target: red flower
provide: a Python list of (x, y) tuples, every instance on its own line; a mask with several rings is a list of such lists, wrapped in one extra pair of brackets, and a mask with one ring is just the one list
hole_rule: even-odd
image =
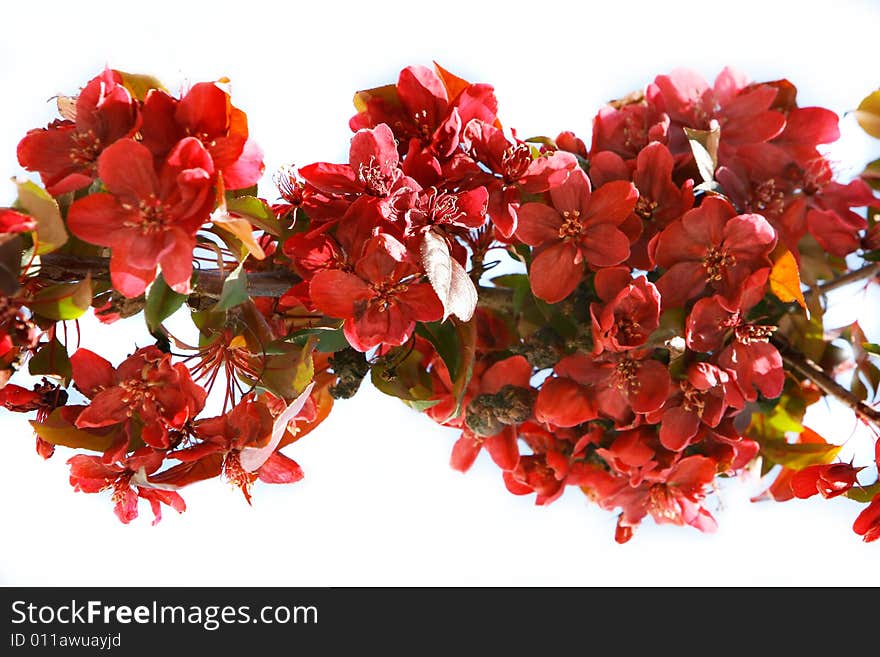
[(701, 504), (706, 495), (706, 489), (713, 481), (716, 470), (714, 461), (703, 456), (695, 456), (683, 458), (670, 470), (664, 483), (643, 482), (640, 486), (623, 488), (617, 493), (598, 501), (601, 507), (608, 509), (621, 507), (622, 513), (618, 522), (618, 540), (630, 540), (633, 531), (649, 513), (658, 524), (668, 523), (692, 526), (704, 532), (713, 532), (717, 527), (717, 523), (710, 513)]
[(668, 368), (660, 362), (647, 357), (651, 352), (642, 350), (633, 350), (621, 353), (608, 352), (605, 356), (595, 359), (582, 353), (576, 353), (561, 359), (554, 369), (558, 379), (548, 379), (541, 388), (536, 404), (535, 413), (538, 421), (545, 421), (561, 426), (571, 426), (595, 417), (596, 410), (619, 422), (625, 422), (634, 413), (647, 413), (658, 410), (667, 399), (671, 382)]
[(54, 196), (89, 186), (98, 174), (98, 159), (103, 150), (118, 140), (132, 135), (137, 129), (137, 106), (122, 83), (121, 74), (106, 68), (102, 74), (92, 79), (82, 90), (77, 99), (74, 120), (54, 121), (48, 128), (31, 130), (18, 145), (18, 160), (26, 170), (39, 172), (47, 191)]
[(690, 299), (701, 295), (708, 286), (724, 297), (730, 305), (736, 305), (743, 283), (756, 270), (770, 266), (769, 255), (776, 243), (776, 232), (761, 215), (749, 214), (739, 215), (727, 201), (719, 197), (709, 197), (704, 200), (701, 206), (686, 213), (682, 219), (670, 225), (660, 233), (653, 244), (653, 260), (666, 271), (657, 282), (663, 301), (664, 308), (679, 307)]
[[(68, 397), (67, 391), (59, 385), (49, 383), (44, 377), (41, 383), (35, 384), (32, 391), (14, 384), (8, 384), (0, 388), (0, 405), (13, 412), (25, 412), (36, 411), (36, 422), (44, 422), (53, 410), (63, 406), (67, 403)], [(48, 459), (54, 454), (55, 446), (37, 435), (36, 440), (36, 451), (43, 459)]]
[(594, 282), (597, 294), (604, 304), (592, 303), (590, 308), (594, 346), (593, 353), (597, 355), (606, 350), (618, 352), (641, 346), (646, 342), (649, 335), (659, 326), (660, 308), (660, 295), (655, 286), (642, 275), (634, 280), (630, 278), (630, 270), (625, 267), (615, 267), (598, 270)]
[(132, 140), (121, 140), (104, 151), (98, 163), (100, 178), (110, 193), (95, 193), (77, 201), (69, 208), (68, 223), (71, 232), (84, 241), (112, 248), (110, 267), (113, 286), (126, 297), (137, 297), (156, 276), (157, 266), (161, 265), (164, 279), (178, 293), (188, 293), (192, 267), (192, 252), (195, 246), (195, 234), (210, 214), (214, 201), (212, 191), (214, 170), (210, 155), (196, 138), (185, 138), (174, 147), (158, 172), (154, 169), (153, 158), (147, 148)]
[[(686, 373), (686, 377), (679, 382), (679, 391), (667, 401), (657, 418), (649, 416), (648, 421), (660, 421), (659, 439), (662, 445), (667, 449), (674, 451), (680, 451), (687, 447), (697, 435), (701, 425), (714, 428), (719, 424), (728, 405), (728, 389), (732, 387), (732, 376), (718, 367), (709, 363), (692, 363)], [(734, 393), (733, 399), (738, 400), (740, 396)], [(742, 405), (737, 401), (736, 405)]]
[(92, 402), (76, 417), (75, 425), (79, 428), (96, 428), (122, 424), (121, 437), (105, 453), (105, 461), (111, 461), (125, 454), (135, 431), (139, 430), (139, 438), (150, 447), (165, 449), (171, 445), (170, 431), (180, 430), (203, 409), (206, 397), (206, 391), (193, 382), (186, 366), (181, 363), (171, 365), (170, 356), (151, 346), (140, 349), (115, 368), (105, 359), (87, 349), (80, 349), (70, 358), (76, 387)]
[(880, 539), (880, 494), (876, 494), (873, 498), (870, 503), (859, 515), (856, 519), (853, 525), (853, 531), (857, 534), (862, 536), (865, 542), (871, 542)]
[(70, 467), (70, 482), (76, 492), (95, 493), (112, 488), (113, 492), (114, 511), (120, 521), (127, 524), (138, 516), (138, 505), (139, 497), (148, 500), (154, 515), (153, 526), (161, 520), (161, 503), (169, 506), (180, 513), (187, 509), (182, 497), (177, 492), (152, 487), (146, 480), (146, 476), (159, 468), (163, 462), (164, 454), (144, 446), (124, 460), (121, 465), (103, 463), (98, 456), (77, 455), (67, 460)]
[(353, 273), (337, 270), (318, 271), (312, 279), (309, 290), (311, 298), (316, 307), (328, 315), (344, 319), (344, 332), (350, 344), (357, 350), (366, 351), (381, 344), (392, 346), (401, 345), (409, 339), (417, 321), (437, 321), (443, 316), (443, 307), (430, 284), (422, 281), (422, 273), (411, 260), (404, 246), (391, 236), (380, 234), (366, 243), (362, 256), (355, 265)]
[(277, 450), (288, 427), (288, 423), (302, 411), (311, 391), (310, 386), (276, 418), (263, 399), (257, 400), (253, 394), (247, 394), (228, 414), (196, 421), (192, 428), (193, 435), (201, 441), (192, 446), (173, 452), (170, 456), (184, 462), (150, 478), (150, 483), (184, 485), (223, 474), (229, 482), (241, 490), (250, 505), (252, 484), (258, 479), (267, 483), (295, 483), (303, 478), (303, 471), (297, 463)]
[(602, 151), (610, 151), (629, 161), (637, 156), (647, 144), (653, 141), (666, 142), (670, 120), (668, 116), (657, 108), (655, 104), (646, 102), (644, 95), (640, 95), (625, 104), (617, 103), (600, 109), (593, 121), (593, 134), (591, 151), (594, 155)]
[(839, 463), (835, 464), (828, 464), (812, 465), (795, 472), (790, 481), (791, 488), (795, 496), (801, 499), (805, 499), (819, 493), (826, 499), (832, 498), (846, 493), (855, 485), (857, 474), (862, 468), (855, 468), (850, 464)]
[(439, 68), (437, 72), (423, 66), (410, 66), (401, 71), (396, 87), (375, 90), (383, 93), (371, 94), (364, 104), (363, 110), (349, 121), (352, 131), (364, 128), (371, 128), (383, 123), (391, 125), (404, 153), (413, 139), (431, 154), (447, 159), (458, 145), (462, 127), (475, 118), (492, 124), (496, 119), (497, 103), (492, 86), (485, 84), (470, 84)]
[(638, 194), (630, 182), (614, 181), (592, 192), (589, 180), (580, 168), (569, 173), (564, 182), (550, 188), (552, 207), (541, 203), (528, 203), (519, 208), (517, 237), (530, 246), (538, 247), (531, 265), (530, 276), (533, 293), (545, 301), (556, 303), (568, 296), (577, 286), (583, 275), (585, 266), (605, 267), (619, 264), (629, 256), (629, 239), (618, 227), (634, 209)]
[(323, 193), (336, 196), (365, 195), (378, 198), (386, 198), (394, 191), (404, 174), (399, 167), (399, 158), (393, 133), (387, 125), (381, 124), (374, 129), (359, 130), (351, 140), (349, 164), (314, 163), (300, 168), (299, 172), (307, 183)]
[(232, 105), (228, 85), (221, 82), (205, 82), (196, 84), (179, 100), (158, 89), (149, 90), (143, 105), (143, 124), (141, 130), (144, 144), (160, 161), (165, 159), (179, 141), (187, 137), (194, 137), (200, 140), (211, 156), (214, 169), (222, 175), (224, 188), (233, 190), (247, 188), (256, 184), (262, 175), (264, 168), (261, 151), (254, 141), (249, 138), (246, 114)]
[(656, 93), (652, 93), (652, 100), (659, 108), (667, 112), (672, 121), (669, 131), (670, 147), (674, 154), (690, 158), (690, 149), (682, 126), (703, 130), (709, 129), (712, 120), (717, 120), (721, 130), (718, 157), (720, 164), (726, 164), (742, 146), (765, 142), (779, 135), (785, 127), (785, 115), (771, 108), (777, 96), (777, 89), (770, 85), (752, 85), (742, 74), (726, 67), (717, 77), (712, 88), (699, 75), (690, 70), (678, 69), (667, 75), (659, 75), (655, 80)]

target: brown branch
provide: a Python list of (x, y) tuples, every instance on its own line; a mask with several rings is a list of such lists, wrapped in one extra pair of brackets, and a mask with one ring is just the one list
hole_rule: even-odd
[(818, 365), (807, 357), (791, 348), (784, 340), (774, 336), (771, 341), (778, 349), (782, 357), (785, 369), (803, 378), (811, 381), (827, 395), (835, 398), (853, 411), (859, 418), (880, 428), (880, 410), (874, 408), (863, 402), (841, 385)]
[(852, 283), (875, 277), (880, 275), (880, 263), (870, 263), (858, 269), (853, 270), (836, 278), (814, 286), (809, 289), (806, 294), (808, 296), (819, 294), (823, 295)]
[[(52, 253), (41, 257), (39, 276), (43, 279), (60, 282), (82, 278), (89, 274), (96, 280), (109, 280), (109, 258)], [(248, 291), (251, 296), (279, 297), (301, 280), (296, 274), (288, 270), (248, 272)], [(226, 274), (217, 269), (194, 270), (194, 288), (197, 293), (206, 296), (219, 297)]]

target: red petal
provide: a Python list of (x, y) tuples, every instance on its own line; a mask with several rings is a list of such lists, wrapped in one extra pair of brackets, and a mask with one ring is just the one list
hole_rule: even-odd
[(80, 414), (77, 418), (75, 424), (77, 428), (94, 428), (108, 426), (127, 420), (127, 413), (130, 409), (124, 389), (117, 387), (111, 387), (96, 394), (91, 403)]
[(360, 300), (365, 300), (371, 298), (373, 294), (368, 285), (359, 277), (339, 270), (324, 270), (314, 275), (309, 287), (309, 292), (314, 305), (327, 315), (346, 319), (355, 317), (355, 303)]
[(593, 401), (590, 396), (587, 388), (568, 378), (552, 378), (545, 381), (539, 392), (535, 406), (535, 417), (540, 422), (545, 422), (560, 427), (569, 427), (577, 425), (597, 417), (597, 412)]
[(437, 126), (441, 118), (447, 113), (449, 99), (443, 82), (432, 69), (422, 66), (410, 66), (401, 71), (397, 85), (397, 90), (402, 103), (411, 116), (425, 112), (422, 122), (431, 129)]
[(248, 139), (245, 144), (240, 155), (233, 164), (223, 168), (223, 179), (226, 189), (231, 190), (245, 189), (258, 183), (265, 169), (262, 150), (254, 140)]
[(655, 360), (646, 360), (641, 362), (636, 376), (638, 385), (628, 389), (628, 397), (633, 410), (637, 413), (647, 413), (659, 409), (665, 402), (669, 394), (671, 380), (668, 367)]
[(300, 167), (298, 170), (301, 177), (318, 190), (326, 194), (339, 194), (358, 193), (363, 191), (363, 185), (357, 181), (355, 173), (349, 165), (333, 164), (320, 162)]
[(450, 462), (452, 468), (461, 472), (467, 472), (472, 466), (482, 448), (482, 440), (478, 438), (466, 430), (453, 446)]
[(700, 418), (694, 413), (686, 410), (681, 407), (674, 407), (665, 411), (663, 415), (659, 433), (661, 444), (667, 449), (674, 451), (680, 451), (685, 448), (696, 434), (700, 424)]
[(532, 292), (538, 297), (550, 303), (557, 303), (565, 298), (575, 290), (583, 275), (584, 267), (583, 263), (575, 264), (575, 259), (577, 255), (577, 248), (569, 242), (558, 242), (540, 252), (532, 261), (530, 272), (530, 277)]
[(272, 454), (258, 470), (258, 476), (260, 480), (266, 483), (281, 484), (294, 483), (300, 480), (305, 476), (300, 466), (293, 460), (279, 452), (273, 452)]
[(158, 181), (154, 166), (153, 156), (149, 149), (132, 139), (123, 139), (112, 144), (103, 151), (98, 162), (98, 172), (102, 181), (110, 192), (131, 201), (145, 200), (158, 191)]
[(586, 228), (580, 243), (580, 250), (583, 257), (588, 263), (596, 267), (606, 267), (616, 265), (627, 259), (630, 254), (630, 241), (622, 231), (614, 225), (609, 223), (596, 223)]
[(591, 195), (591, 184), (584, 171), (579, 167), (570, 171), (562, 183), (551, 187), (550, 193), (553, 205), (560, 213), (567, 212), (578, 212), (583, 217), (588, 212), (588, 208), (592, 206)]
[(512, 427), (507, 427), (501, 433), (485, 438), (484, 445), (493, 460), (502, 470), (507, 471), (513, 470), (517, 465), (519, 461), (519, 455), (516, 434)]
[(192, 259), (195, 246), (195, 239), (185, 235), (180, 231), (174, 231), (172, 248), (161, 256), (160, 263), (164, 280), (174, 291), (180, 294), (190, 294), (190, 281), (192, 274)]
[(10, 209), (0, 208), (0, 233), (18, 233), (32, 231), (36, 229), (37, 224), (36, 220), (29, 216)]
[(791, 489), (795, 496), (801, 499), (806, 499), (819, 493), (818, 480), (825, 466), (821, 465), (813, 465), (802, 469), (794, 473), (790, 481)]
[(203, 133), (211, 137), (224, 136), (228, 131), (231, 106), (229, 94), (216, 83), (210, 82), (196, 83), (179, 103), (176, 112), (176, 120), (187, 127), (192, 135)]
[(871, 542), (880, 538), (880, 494), (876, 494), (873, 498), (869, 505), (862, 511), (856, 519), (853, 525), (853, 531), (857, 534), (862, 536), (866, 542)]
[(156, 264), (149, 268), (137, 268), (128, 262), (127, 254), (124, 248), (115, 248), (111, 255), (110, 267), (111, 273), (111, 282), (118, 291), (128, 298), (133, 298), (143, 294), (149, 284), (156, 278)]
[(488, 368), (483, 374), (480, 381), (480, 392), (493, 394), (499, 391), (503, 386), (508, 385), (525, 388), (530, 387), (530, 380), (532, 373), (532, 367), (524, 356), (516, 355), (497, 362)]
[(120, 242), (129, 240), (132, 231), (122, 226), (123, 222), (129, 219), (136, 220), (140, 218), (135, 210), (128, 211), (124, 209), (113, 195), (105, 193), (94, 193), (74, 202), (68, 212), (68, 227), (75, 236), (84, 241), (102, 246), (114, 246)]
[(664, 310), (670, 308), (681, 307), (688, 300), (699, 295), (706, 287), (706, 275), (701, 263), (696, 261), (685, 261), (674, 265), (656, 281), (656, 286), (660, 293)]
[(406, 309), (407, 314), (416, 321), (436, 321), (443, 317), (444, 309), (432, 286), (426, 283), (418, 283), (410, 285), (396, 297), (397, 302)]
[(141, 112), (142, 119), (140, 131), (143, 137), (142, 143), (157, 157), (163, 158), (177, 141), (183, 136), (184, 132), (181, 126), (175, 121), (175, 114), (178, 100), (163, 91), (157, 89), (153, 89), (148, 92), (143, 104)]
[(81, 347), (70, 358), (74, 383), (85, 396), (92, 398), (103, 389), (113, 387), (116, 382), (115, 370), (109, 362), (97, 354)]
[(581, 217), (585, 227), (597, 224), (612, 224), (617, 225), (624, 221), (632, 212), (638, 199), (638, 192), (631, 182), (622, 180), (610, 182), (594, 190), (585, 215)]
[(516, 237), (530, 246), (539, 246), (550, 241), (559, 240), (559, 230), (563, 222), (561, 215), (554, 209), (543, 203), (526, 203), (517, 209), (517, 220)]

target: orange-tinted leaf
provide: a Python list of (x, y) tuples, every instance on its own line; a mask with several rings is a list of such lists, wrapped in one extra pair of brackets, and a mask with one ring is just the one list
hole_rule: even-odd
[(434, 66), (446, 89), (450, 102), (454, 101), (462, 91), (468, 87), (471, 83), (453, 74), (434, 61)]
[(109, 448), (116, 438), (116, 432), (94, 433), (77, 428), (62, 417), (62, 407), (53, 411), (44, 422), (30, 421), (35, 433), (44, 440), (55, 445), (92, 450), (93, 451), (102, 452)]
[(863, 99), (854, 114), (860, 126), (870, 135), (876, 138), (880, 138), (880, 88)]
[(116, 70), (122, 78), (122, 84), (129, 92), (133, 98), (141, 101), (145, 100), (147, 93), (152, 89), (157, 89), (168, 92), (167, 90), (158, 79), (153, 76), (141, 74), (134, 74)]
[(397, 90), (396, 84), (390, 84), (366, 90), (362, 90), (355, 93), (353, 100), (354, 105), (358, 112), (362, 112), (366, 111), (369, 101), (375, 98), (383, 100), (393, 106), (401, 105)]
[(250, 254), (256, 259), (261, 260), (265, 258), (266, 254), (257, 242), (253, 233), (253, 227), (249, 220), (240, 217), (236, 217), (224, 212), (216, 212), (212, 217), (212, 223), (219, 228), (229, 233), (239, 239)]
[(841, 446), (825, 443), (805, 442), (791, 444), (782, 439), (761, 440), (761, 452), (768, 458), (774, 462), (794, 470), (798, 470), (811, 465), (830, 463), (841, 450)]
[(795, 301), (803, 308), (807, 310), (806, 302), (801, 287), (801, 281), (797, 262), (790, 250), (784, 249), (775, 261), (769, 277), (770, 288), (774, 295), (782, 301), (787, 302)]

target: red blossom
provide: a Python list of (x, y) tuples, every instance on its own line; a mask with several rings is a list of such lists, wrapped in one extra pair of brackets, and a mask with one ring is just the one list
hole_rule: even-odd
[(211, 157), (198, 140), (190, 137), (182, 140), (175, 145), (158, 171), (154, 167), (153, 157), (146, 147), (130, 139), (121, 140), (103, 152), (98, 163), (100, 177), (109, 192), (94, 193), (76, 201), (71, 207), (68, 216), (68, 227), (80, 240), (112, 248), (110, 267), (113, 286), (126, 297), (138, 297), (156, 276), (157, 267), (161, 266), (164, 279), (178, 293), (189, 293), (196, 231), (208, 218), (214, 203), (212, 192), (214, 173)]
[(417, 321), (434, 321), (443, 317), (443, 307), (430, 284), (423, 281), (423, 274), (412, 261), (405, 247), (391, 236), (381, 234), (367, 242), (362, 256), (356, 263), (353, 272), (329, 269), (315, 273), (309, 288), (312, 301), (322, 312), (345, 320), (344, 331), (349, 343), (358, 350), (365, 351), (382, 344), (392, 346), (403, 344), (411, 335)]
[(103, 151), (118, 140), (133, 135), (138, 127), (138, 106), (122, 83), (122, 77), (117, 71), (106, 70), (91, 80), (82, 90), (76, 100), (74, 118), (56, 121), (44, 129), (31, 130), (18, 146), (18, 160), (25, 169), (39, 172), (48, 193), (57, 195), (87, 187), (98, 175), (98, 160)]
[(228, 84), (224, 82), (204, 82), (196, 84), (179, 100), (159, 89), (149, 90), (143, 105), (143, 124), (141, 130), (144, 144), (160, 161), (165, 160), (180, 140), (190, 137), (200, 140), (210, 155), (214, 170), (222, 175), (224, 188), (234, 190), (247, 188), (256, 184), (262, 175), (264, 168), (261, 150), (249, 136), (246, 113), (232, 105)]
[(596, 292), (603, 304), (593, 303), (590, 308), (594, 346), (593, 353), (597, 355), (606, 350), (618, 352), (642, 346), (647, 341), (648, 337), (659, 325), (661, 299), (656, 287), (643, 276), (634, 279), (630, 278), (630, 270), (625, 267), (611, 267), (597, 271), (594, 281)]
[(858, 515), (853, 525), (853, 530), (856, 534), (861, 536), (865, 542), (872, 542), (880, 539), (880, 494), (876, 494), (866, 508)]
[(711, 197), (704, 200), (701, 206), (686, 213), (683, 218), (664, 229), (653, 244), (652, 257), (656, 264), (666, 270), (657, 282), (665, 308), (679, 307), (689, 300), (702, 294), (707, 287), (717, 292), (731, 304), (735, 304), (743, 283), (756, 270), (770, 266), (769, 255), (776, 243), (776, 232), (761, 215), (749, 214), (738, 215), (729, 202), (719, 197)]
[(136, 437), (152, 448), (167, 449), (171, 444), (171, 432), (180, 430), (201, 411), (205, 404), (206, 392), (192, 381), (189, 371), (181, 362), (172, 366), (170, 354), (164, 354), (155, 347), (145, 347), (132, 354), (116, 368), (100, 356), (86, 349), (80, 349), (70, 357), (75, 385), (92, 402), (79, 413), (74, 424), (79, 428), (96, 428), (121, 425), (121, 434), (105, 454), (105, 462), (111, 462), (124, 456), (131, 443)]
[(808, 498), (818, 493), (827, 499), (839, 496), (849, 491), (856, 483), (857, 474), (863, 468), (855, 468), (850, 464), (839, 463), (835, 464), (822, 464), (808, 466), (796, 472), (791, 478), (790, 485), (795, 496), (802, 499)]
[(535, 295), (551, 303), (560, 302), (576, 288), (582, 277), (586, 266), (603, 267), (612, 266), (624, 261), (629, 255), (629, 240), (619, 227), (634, 208), (638, 195), (632, 183), (621, 181), (611, 182), (593, 192), (588, 178), (581, 169), (572, 170), (564, 181), (550, 188), (551, 206), (536, 202), (524, 204), (519, 210), (517, 236), (522, 242), (537, 248), (530, 270), (530, 281)]

